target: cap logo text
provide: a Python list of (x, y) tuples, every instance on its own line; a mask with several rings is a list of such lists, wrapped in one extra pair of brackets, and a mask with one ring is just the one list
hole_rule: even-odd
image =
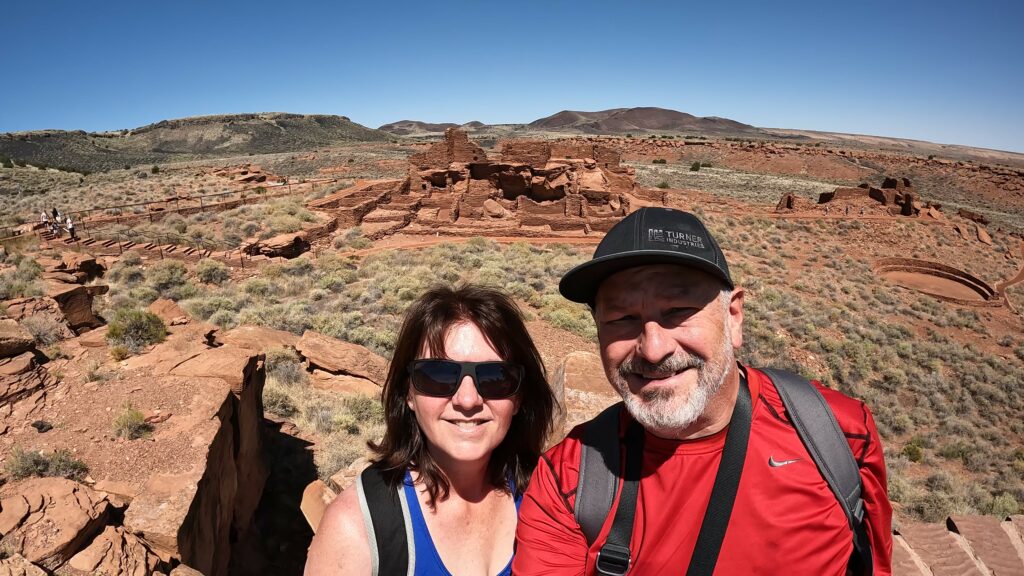
[(701, 249), (706, 249), (703, 237), (699, 235), (670, 230), (654, 229), (648, 229), (648, 241), (670, 244), (676, 247), (687, 247)]

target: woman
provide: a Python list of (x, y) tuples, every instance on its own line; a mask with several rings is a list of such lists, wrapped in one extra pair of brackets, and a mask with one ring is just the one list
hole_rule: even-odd
[(343, 492), (327, 509), (309, 551), (306, 574), (442, 574), (485, 576), (510, 574), (519, 500), (538, 458), (552, 418), (554, 401), (540, 356), (526, 330), (520, 310), (509, 297), (495, 290), (474, 286), (432, 288), (408, 308), (382, 394), (387, 429), (380, 445), (372, 445), (375, 463), (362, 474), (354, 487)]

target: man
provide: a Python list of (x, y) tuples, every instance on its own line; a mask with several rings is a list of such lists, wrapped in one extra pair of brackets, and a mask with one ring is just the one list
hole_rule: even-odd
[(76, 236), (74, 226), (74, 224), (70, 215), (68, 215), (66, 219), (66, 227), (68, 231), (71, 240), (76, 240)]
[[(522, 502), (513, 572), (519, 574), (593, 574), (597, 573), (668, 574), (697, 573), (694, 564), (711, 563), (707, 574), (845, 574), (849, 565), (859, 571), (849, 520), (794, 429), (774, 383), (763, 372), (736, 363), (734, 353), (742, 344), (744, 289), (734, 286), (722, 251), (704, 225), (692, 214), (661, 208), (641, 208), (611, 229), (598, 247), (593, 259), (567, 272), (559, 287), (566, 298), (591, 305), (605, 374), (626, 405), (619, 419), (619, 437), (632, 433), (642, 439), (634, 515), (624, 533), (615, 519), (629, 483), (617, 481), (619, 495), (590, 544), (576, 518), (583, 441), (593, 420), (574, 429), (567, 438), (543, 455)], [(871, 414), (863, 403), (819, 386), (852, 449), (862, 486), (866, 531), (874, 574), (891, 574), (891, 507), (888, 501), (882, 447)], [(718, 498), (731, 506), (715, 549), (708, 547), (701, 527), (716, 520), (705, 521), (713, 487), (717, 496), (723, 451), (740, 444), (729, 432), (750, 427), (738, 473), (727, 465), (721, 475), (736, 478), (734, 497)], [(608, 569), (608, 533), (624, 534), (626, 541), (619, 568)], [(630, 439), (624, 439), (625, 476), (629, 479)], [(598, 552), (607, 555), (597, 571)]]

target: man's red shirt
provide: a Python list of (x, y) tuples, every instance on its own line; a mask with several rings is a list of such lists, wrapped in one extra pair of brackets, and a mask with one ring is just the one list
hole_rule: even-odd
[[(752, 403), (752, 425), (742, 476), (715, 573), (721, 575), (744, 574), (844, 574), (853, 549), (852, 534), (841, 507), (788, 420), (776, 388), (762, 372), (746, 368)], [(643, 465), (632, 540), (632, 575), (683, 573), (688, 567), (716, 476), (727, 429), (698, 440), (674, 441), (645, 434)], [(573, 514), (584, 423), (541, 457), (521, 505), (513, 570), (516, 575), (594, 575), (597, 554), (607, 537), (613, 514), (609, 515), (595, 543), (589, 547)], [(833, 410), (859, 465), (875, 574), (891, 575), (891, 508), (887, 495), (886, 472), (881, 443), (870, 410), (862, 403), (815, 383)]]

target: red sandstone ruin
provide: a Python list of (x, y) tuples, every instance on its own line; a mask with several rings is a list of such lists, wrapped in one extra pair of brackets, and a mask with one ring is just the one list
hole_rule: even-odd
[(529, 234), (532, 229), (538, 232), (576, 232), (605, 231), (629, 212), (632, 202), (661, 201), (636, 186), (633, 169), (620, 165), (621, 153), (600, 144), (510, 140), (502, 143), (500, 159), (493, 160), (461, 130), (448, 129), (443, 140), (410, 157), (408, 175), (404, 180), (365, 181), (309, 204), (308, 208), (337, 214), (339, 227), (361, 225), (368, 237), (380, 237), (402, 228), (404, 233), (509, 234)]

